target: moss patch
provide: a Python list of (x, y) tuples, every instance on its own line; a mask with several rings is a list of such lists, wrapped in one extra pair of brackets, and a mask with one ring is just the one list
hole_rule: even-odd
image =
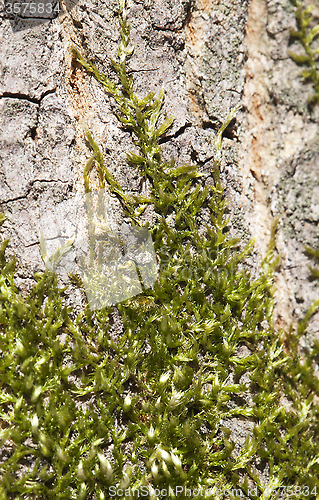
[[(296, 332), (275, 331), (273, 324), (272, 274), (276, 265), (273, 235), (258, 278), (252, 279), (243, 264), (253, 245), (240, 249), (238, 241), (229, 237), (227, 203), (218, 177), (223, 132), (232, 115), (216, 136), (215, 183), (210, 186), (196, 166), (175, 167), (174, 161), (162, 162), (159, 140), (173, 122), (161, 114), (163, 94), (141, 98), (134, 93), (133, 79), (126, 74), (126, 62), (132, 55), (125, 5), (122, 0), (120, 19), (122, 41), (119, 47), (119, 60), (113, 64), (118, 80), (115, 84), (75, 51), (75, 58), (103, 84), (118, 106), (120, 120), (131, 132), (141, 153), (128, 155), (128, 162), (150, 181), (150, 194), (146, 197), (127, 195), (105, 167), (99, 147), (87, 132), (93, 155), (85, 169), (85, 190), (90, 191), (90, 170), (98, 168), (101, 187), (108, 186), (121, 202), (125, 216), (135, 225), (143, 226), (143, 212), (151, 205), (155, 223), (150, 227), (159, 265), (158, 280), (152, 288), (116, 307), (122, 323), (122, 335), (114, 335), (115, 312), (113, 308), (92, 312), (88, 306), (76, 317), (65, 305), (65, 291), (57, 286), (57, 277), (49, 271), (36, 275), (37, 284), (24, 298), (14, 284), (15, 262), (5, 259), (6, 240), (2, 245), (0, 255), (0, 385), (1, 499), (84, 499), (133, 498), (143, 494), (144, 498), (257, 498), (266, 499), (282, 497), (316, 499), (319, 493), (318, 418), (319, 382), (315, 372), (319, 343), (301, 357), (298, 344), (317, 305), (313, 307)], [(204, 209), (210, 220), (209, 225), (203, 225), (201, 214)]]

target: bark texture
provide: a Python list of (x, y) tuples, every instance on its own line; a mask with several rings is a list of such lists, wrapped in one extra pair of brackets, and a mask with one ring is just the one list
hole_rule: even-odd
[[(222, 168), (222, 180), (227, 189), (235, 232), (245, 241), (257, 235), (256, 247), (249, 263), (256, 272), (262, 256), (266, 251), (274, 218), (279, 215), (278, 248), (283, 260), (277, 276), (276, 319), (279, 328), (296, 322), (318, 295), (319, 289), (309, 280), (308, 261), (303, 249), (305, 244), (319, 247), (319, 106), (310, 114), (306, 102), (312, 86), (299, 79), (300, 68), (288, 56), (287, 49), (291, 43), (289, 31), (296, 24), (290, 0), (146, 0), (131, 2), (130, 15), (135, 53), (130, 64), (139, 93), (158, 92), (163, 85), (167, 96), (165, 106), (167, 113), (175, 116), (176, 120), (163, 145), (164, 154), (169, 160), (174, 155), (180, 165), (197, 162), (205, 171), (211, 169), (216, 131), (235, 104), (242, 102), (243, 106), (225, 134)], [(55, 206), (83, 191), (83, 167), (91, 154), (83, 132), (87, 127), (104, 152), (107, 166), (121, 184), (133, 193), (145, 189), (136, 173), (125, 164), (125, 151), (134, 150), (129, 134), (123, 131), (112, 111), (114, 105), (97, 82), (73, 61), (70, 49), (74, 44), (103, 71), (112, 76), (110, 59), (115, 57), (119, 38), (116, 1), (81, 0), (74, 8), (57, 19), (28, 29), (13, 31), (3, 4), (0, 10), (0, 99), (1, 113), (0, 136), (0, 203), (9, 218), (5, 225), (5, 235), (11, 239), (10, 250), (19, 256), (19, 285), (28, 288), (35, 271), (43, 268), (38, 243), (39, 218)], [(116, 200), (110, 197), (115, 217), (120, 217), (120, 208)], [(318, 335), (319, 320), (312, 320), (312, 331)]]

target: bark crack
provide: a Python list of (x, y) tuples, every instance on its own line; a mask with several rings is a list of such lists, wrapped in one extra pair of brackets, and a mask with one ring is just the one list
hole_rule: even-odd
[(14, 99), (25, 100), (34, 104), (40, 105), (42, 100), (48, 95), (53, 94), (55, 93), (56, 89), (55, 87), (54, 89), (50, 89), (46, 91), (38, 98), (29, 96), (29, 95), (18, 92), (14, 93), (15, 92), (3, 92), (0, 96), (0, 98), (7, 98)]
[(59, 179), (35, 179), (31, 181), (27, 187), (25, 193), (16, 197), (10, 199), (6, 199), (5, 201), (0, 202), (0, 207), (3, 205), (24, 199), (26, 199), (30, 194), (32, 190), (35, 183), (53, 183), (70, 184), (70, 180), (63, 181)]
[(168, 135), (167, 135), (159, 140), (159, 144), (163, 144), (176, 138), (183, 134), (187, 128), (191, 128), (192, 126), (192, 124), (191, 123), (187, 123), (180, 127), (175, 133)]

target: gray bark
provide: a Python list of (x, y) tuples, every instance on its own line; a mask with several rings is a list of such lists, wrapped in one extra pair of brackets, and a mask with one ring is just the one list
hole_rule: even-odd
[[(253, 272), (257, 272), (260, 260), (267, 250), (273, 217), (280, 216), (277, 245), (283, 261), (276, 278), (276, 321), (279, 328), (296, 322), (318, 295), (318, 288), (309, 280), (308, 261), (303, 250), (305, 244), (319, 247), (319, 178), (317, 174), (319, 159), (319, 105), (310, 115), (306, 100), (311, 91), (311, 84), (305, 84), (299, 77), (300, 68), (288, 57), (289, 30), (296, 25), (290, 0), (157, 0), (131, 3), (130, 15), (135, 53), (130, 63), (138, 91), (142, 94), (166, 88), (165, 110), (177, 119), (168, 134), (171, 139), (163, 144), (164, 158), (175, 156), (180, 164), (197, 162), (204, 171), (211, 169), (216, 131), (234, 105), (242, 101), (243, 106), (225, 135), (221, 175), (230, 203), (234, 231), (244, 242), (257, 235), (256, 248), (249, 262)], [(116, 1), (81, 0), (74, 8), (57, 19), (22, 30), (13, 30), (3, 5), (0, 11), (0, 98), (1, 114), (0, 137), (1, 156), (0, 173), (0, 203), (9, 218), (4, 227), (6, 236), (11, 238), (10, 251), (19, 257), (18, 284), (25, 290), (31, 285), (34, 272), (43, 268), (38, 242), (38, 220), (41, 214), (77, 193), (83, 193), (83, 167), (91, 154), (83, 133), (87, 127), (104, 152), (107, 166), (124, 188), (134, 192), (140, 189), (139, 175), (125, 164), (125, 152), (134, 149), (130, 135), (122, 130), (113, 112), (115, 106), (98, 83), (73, 61), (70, 50), (74, 43), (109, 76), (113, 74), (109, 59), (115, 58), (119, 39)], [(116, 217), (120, 217), (120, 207), (112, 197), (111, 202)], [(318, 335), (319, 319), (312, 320), (312, 331)]]

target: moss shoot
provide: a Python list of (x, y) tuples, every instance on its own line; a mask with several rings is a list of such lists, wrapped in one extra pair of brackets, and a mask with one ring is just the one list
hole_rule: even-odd
[(313, 5), (305, 5), (304, 0), (291, 0), (292, 4), (296, 7), (295, 14), (297, 30), (290, 30), (290, 36), (298, 40), (303, 49), (301, 53), (289, 51), (290, 57), (298, 64), (306, 68), (302, 70), (301, 75), (305, 81), (311, 81), (313, 85), (314, 93), (310, 96), (308, 100), (310, 107), (319, 103), (319, 69), (318, 65), (319, 57), (319, 47), (318, 43), (319, 25), (315, 23), (315, 19), (312, 13), (315, 8)]

